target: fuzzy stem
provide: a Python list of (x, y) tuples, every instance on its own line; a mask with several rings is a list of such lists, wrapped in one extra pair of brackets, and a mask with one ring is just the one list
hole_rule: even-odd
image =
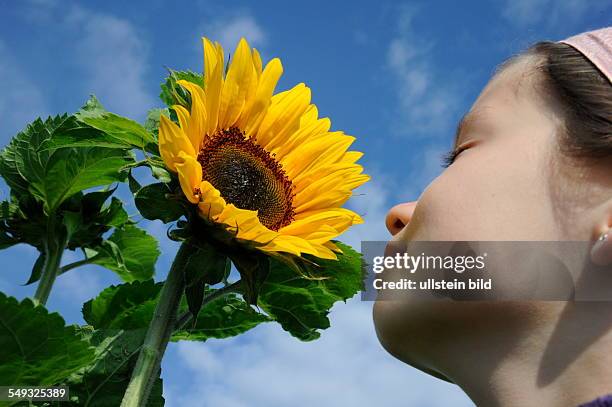
[(163, 287), (155, 311), (144, 340), (138, 359), (120, 407), (145, 407), (153, 384), (159, 372), (161, 361), (167, 346), (170, 336), (174, 329), (178, 309), (184, 289), (184, 269), (190, 257), (197, 252), (197, 248), (187, 240), (181, 246), (174, 260)]
[(59, 273), (60, 265), (63, 253), (65, 249), (66, 243), (65, 238), (54, 236), (53, 229), (53, 223), (49, 222), (48, 227), (47, 236), (44, 242), (43, 241), (45, 258), (42, 272), (40, 280), (33, 298), (35, 303), (38, 304), (45, 305), (47, 301), (54, 283)]
[(59, 271), (58, 275), (60, 275), (66, 272), (79, 267), (90, 264), (98, 257), (97, 255), (92, 257), (76, 261), (63, 266), (59, 269)]

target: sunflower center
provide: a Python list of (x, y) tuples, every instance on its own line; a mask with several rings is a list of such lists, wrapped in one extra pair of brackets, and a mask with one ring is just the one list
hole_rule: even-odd
[(202, 166), (203, 178), (212, 184), (226, 201), (241, 209), (258, 210), (258, 217), (261, 223), (270, 229), (277, 230), (291, 222), (294, 216), (294, 212), (292, 204), (293, 196), (293, 186), (282, 167), (271, 154), (248, 138), (237, 128), (231, 128), (227, 130), (220, 130), (212, 137), (208, 138), (198, 154), (198, 160)]

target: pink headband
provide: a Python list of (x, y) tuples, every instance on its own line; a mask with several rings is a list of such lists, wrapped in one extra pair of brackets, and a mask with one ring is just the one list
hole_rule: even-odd
[(578, 50), (597, 67), (610, 82), (612, 82), (612, 26), (600, 29), (582, 33), (568, 38), (559, 42), (567, 44)]

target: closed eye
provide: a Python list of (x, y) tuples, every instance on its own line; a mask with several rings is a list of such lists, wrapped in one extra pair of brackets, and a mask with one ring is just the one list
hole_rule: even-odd
[(441, 158), (442, 163), (441, 164), (444, 168), (448, 168), (451, 164), (453, 164), (456, 159), (461, 153), (462, 152), (466, 150), (470, 147), (470, 144), (465, 144), (455, 149), (453, 149), (443, 155)]

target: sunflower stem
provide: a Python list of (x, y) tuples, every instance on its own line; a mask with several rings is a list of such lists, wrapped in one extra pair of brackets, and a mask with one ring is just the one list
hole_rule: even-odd
[(66, 238), (54, 235), (54, 215), (50, 215), (47, 225), (47, 235), (43, 242), (43, 247), (45, 258), (40, 280), (33, 298), (35, 304), (45, 305), (47, 301), (54, 283), (59, 273), (61, 259), (67, 243)]
[(94, 258), (99, 256), (95, 256), (93, 257), (84, 259), (73, 262), (63, 266), (59, 269), (59, 271), (58, 275), (60, 275), (66, 272), (79, 267), (90, 264), (96, 259)]
[(158, 374), (161, 362), (169, 340), (175, 326), (177, 313), (184, 288), (184, 269), (191, 256), (197, 252), (197, 247), (187, 239), (181, 246), (173, 262), (163, 287), (152, 319), (149, 326), (135, 367), (121, 404), (122, 407), (144, 407), (149, 397), (151, 389)]

